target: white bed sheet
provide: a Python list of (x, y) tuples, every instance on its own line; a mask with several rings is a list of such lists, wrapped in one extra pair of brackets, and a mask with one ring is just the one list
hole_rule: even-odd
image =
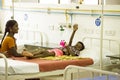
[[(82, 51), (81, 51), (79, 56), (82, 57), (88, 57), (93, 59), (94, 63), (95, 66), (99, 66), (100, 64), (100, 48), (95, 46), (96, 47), (87, 48)], [(103, 58), (102, 62), (103, 60), (103, 65), (111, 64), (110, 58), (106, 57), (106, 55), (112, 55), (113, 54), (110, 50), (103, 48), (103, 53), (102, 57), (103, 55), (102, 60)]]
[[(39, 65), (35, 63), (32, 63), (20, 61), (17, 60), (7, 59), (8, 65), (8, 74), (18, 74), (31, 73), (35, 73), (39, 72)], [(5, 72), (5, 63), (3, 58), (0, 58), (0, 74), (4, 74)]]

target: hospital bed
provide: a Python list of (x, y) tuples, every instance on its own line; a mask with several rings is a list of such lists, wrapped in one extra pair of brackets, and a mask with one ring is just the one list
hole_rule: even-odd
[(87, 58), (76, 60), (45, 60), (37, 58), (35, 59), (29, 59), (31, 60), (24, 58), (26, 57), (19, 58), (17, 57), (7, 58), (2, 54), (0, 54), (0, 56), (4, 57), (2, 58), (0, 58), (0, 80), (17, 80), (22, 79), (37, 78), (48, 76), (57, 75), (63, 74), (64, 70), (65, 67), (71, 64), (71, 65), (86, 66), (93, 64), (93, 62), (91, 58)]
[[(78, 66), (72, 65), (70, 65), (66, 67), (64, 73), (64, 80), (120, 80), (120, 74), (119, 73), (107, 71), (93, 68), (87, 67)], [(79, 77), (79, 75), (81, 75), (85, 73), (83, 72), (87, 72), (88, 76), (83, 77)], [(74, 73), (77, 72), (77, 77), (72, 77), (74, 76), (69, 73)]]
[[(33, 59), (29, 60), (25, 58), (21, 58), (15, 57), (9, 58), (9, 59), (4, 56), (5, 55), (0, 54), (3, 58), (1, 58), (2, 60), (1, 59), (0, 64), (3, 64), (4, 60), (5, 62), (5, 66), (2, 66), (0, 65), (2, 68), (0, 68), (0, 69), (4, 70), (0, 73), (0, 80), (16, 80), (23, 79), (34, 78), (38, 78), (48, 76), (57, 75), (64, 74), (64, 69), (69, 65), (84, 66), (89, 66), (94, 64), (97, 63), (95, 58), (88, 55), (88, 53), (90, 53), (89, 51), (87, 54), (88, 56), (85, 56), (85, 54), (87, 53), (81, 52), (80, 57), (80, 59), (78, 60), (58, 60), (60, 59), (56, 60), (49, 60), (37, 59)], [(84, 43), (88, 43), (87, 44), (89, 43), (85, 42), (86, 40), (87, 39), (90, 41), (90, 45), (91, 44), (91, 40), (88, 36), (88, 38), (84, 38), (83, 41)], [(25, 67), (26, 68), (21, 68), (18, 66), (20, 66), (24, 67), (22, 65), (23, 63)], [(29, 70), (29, 68), (26, 70), (27, 68), (27, 67), (31, 67), (29, 66), (32, 66), (32, 69)], [(26, 72), (22, 69), (25, 69), (26, 71), (29, 71), (27, 72)], [(26, 65), (24, 64), (28, 64), (29, 65)], [(95, 51), (94, 49), (93, 53)], [(15, 65), (12, 64), (17, 64)], [(98, 37), (97, 39), (99, 39)], [(84, 53), (84, 55), (82, 54)], [(15, 66), (15, 70), (14, 68)], [(86, 48), (87, 50), (87, 47)]]

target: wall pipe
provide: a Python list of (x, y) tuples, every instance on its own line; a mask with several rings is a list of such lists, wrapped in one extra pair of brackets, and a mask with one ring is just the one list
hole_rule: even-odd
[[(92, 12), (101, 12), (101, 11), (95, 10), (93, 11), (93, 10), (84, 10), (84, 13), (83, 12), (67, 12), (67, 14), (73, 14), (73, 15), (92, 15), (92, 16), (99, 16), (100, 14), (99, 13), (87, 13), (88, 11), (92, 11)], [(25, 9), (24, 10), (23, 9), (17, 9), (15, 8), (14, 11), (22, 11), (22, 12), (41, 12), (41, 13), (48, 13), (47, 9), (48, 10), (48, 8), (46, 8), (46, 10), (28, 10), (28, 9), (25, 10)], [(51, 10), (49, 10), (49, 13), (54, 13), (54, 14), (65, 14), (65, 11), (64, 12), (63, 11), (62, 12), (58, 12), (58, 11), (51, 11)], [(120, 14), (118, 13), (117, 14), (114, 14), (112, 13), (112, 14), (109, 14), (108, 13), (106, 14), (104, 13), (104, 16), (120, 16)], [(120, 10), (109, 10), (107, 12), (120, 12)], [(6, 8), (3, 8), (2, 10), (10, 10)], [(103, 11), (106, 12), (106, 10)], [(83, 11), (83, 10), (80, 10)], [(44, 8), (45, 9), (45, 8)]]
[[(70, 8), (52, 8), (54, 7), (48, 8), (50, 7), (46, 8), (39, 8), (27, 7), (21, 6), (23, 7), (18, 6), (20, 7), (15, 6), (16, 9), (23, 9), (21, 10), (25, 9), (30, 10), (28, 9), (33, 10), (49, 10), (47, 9), (52, 10), (61, 10), (66, 11), (64, 10), (71, 11), (88, 11), (101, 12), (103, 10), (99, 10), (95, 9), (96, 10), (88, 9), (78, 9), (74, 8), (76, 9), (72, 8), (74, 9)], [(120, 12), (120, 10), (104, 10), (104, 12)], [(8, 7), (10, 6), (5, 6)], [(104, 2), (104, 1), (103, 0), (103, 2)]]
[[(33, 7), (33, 6), (24, 6), (24, 5), (22, 5), (22, 3), (16, 5), (14, 5), (14, 8), (23, 10), (23, 9), (26, 9), (26, 10), (48, 10), (49, 9), (49, 10), (67, 10), (67, 11), (93, 11), (93, 12), (101, 12), (102, 11), (101, 9), (99, 10), (100, 9), (54, 8), (54, 7), (40, 7), (39, 5), (38, 7)], [(119, 8), (118, 10), (115, 10), (113, 9), (113, 10), (109, 10), (109, 9), (108, 10), (104, 10), (104, 12), (120, 12)], [(98, 6), (100, 6), (102, 4), (102, 0), (100, 0), (98, 1)], [(12, 6), (3, 5), (3, 8), (8, 8)], [(12, 2), (14, 4), (14, 0), (12, 0)], [(39, 0), (38, 1), (40, 2)], [(104, 0), (103, 1), (104, 2)], [(26, 5), (28, 5), (26, 4)], [(75, 6), (75, 7), (77, 7)], [(13, 6), (13, 5), (12, 5)]]
[(71, 21), (70, 22), (72, 26), (73, 24), (73, 14), (70, 14), (70, 19)]
[(66, 20), (66, 25), (68, 28), (68, 24), (69, 16), (67, 13), (67, 10), (65, 10), (65, 14)]

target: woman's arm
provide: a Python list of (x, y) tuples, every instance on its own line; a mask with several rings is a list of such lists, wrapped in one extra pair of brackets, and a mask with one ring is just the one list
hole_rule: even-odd
[(78, 28), (78, 24), (74, 24), (73, 27), (73, 31), (71, 36), (69, 42), (68, 46), (71, 46), (75, 33), (76, 32)]
[(13, 47), (7, 52), (9, 53), (16, 57), (21, 57), (26, 56), (26, 57), (30, 56), (30, 57), (34, 55), (28, 51), (23, 50), (22, 53), (19, 53), (15, 50), (17, 49)]
[(9, 53), (16, 57), (23, 57), (23, 55), (18, 53), (16, 50), (17, 49), (13, 47), (9, 49), (8, 53)]

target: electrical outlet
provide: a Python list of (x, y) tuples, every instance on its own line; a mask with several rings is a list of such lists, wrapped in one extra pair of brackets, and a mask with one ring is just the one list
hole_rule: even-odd
[(57, 25), (68, 28), (72, 28), (72, 25), (70, 23), (66, 24), (67, 23), (60, 23)]

